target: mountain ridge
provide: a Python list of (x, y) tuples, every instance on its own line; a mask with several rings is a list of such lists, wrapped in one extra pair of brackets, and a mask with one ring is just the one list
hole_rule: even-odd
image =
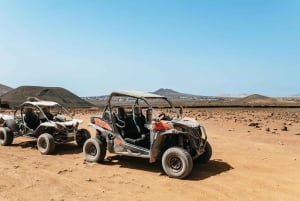
[(34, 86), (21, 86), (6, 93), (1, 96), (0, 97), (3, 101), (7, 102), (10, 106), (11, 107), (17, 107), (22, 103), (27, 100), (27, 97), (36, 97), (42, 100), (48, 100), (57, 102), (66, 107), (93, 107), (94, 105), (88, 101), (84, 100), (73, 93), (63, 88), (59, 87)]
[(0, 96), (12, 90), (13, 90), (13, 88), (2, 84), (0, 84)]

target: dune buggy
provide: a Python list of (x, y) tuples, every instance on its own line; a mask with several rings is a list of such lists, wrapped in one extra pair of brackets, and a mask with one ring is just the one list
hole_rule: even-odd
[(150, 93), (135, 91), (121, 91), (111, 93), (102, 115), (91, 117), (90, 121), (90, 125), (94, 127), (96, 131), (96, 137), (88, 139), (83, 146), (84, 159), (89, 162), (103, 162), (105, 158), (107, 149), (111, 153), (130, 156), (148, 158), (150, 163), (156, 162), (157, 160), (161, 160), (164, 171), (169, 177), (183, 179), (190, 175), (193, 167), (193, 161), (197, 160), (204, 163), (209, 161), (212, 154), (212, 150), (211, 146), (208, 142), (205, 130), (195, 119), (182, 117), (182, 108), (175, 108), (172, 104), (166, 97), (159, 95)]
[(68, 112), (64, 107), (57, 103), (52, 101), (39, 101), (27, 101), (20, 105), (20, 106), (14, 113), (14, 115), (0, 115), (0, 145), (4, 146), (8, 146), (12, 144), (14, 138), (19, 136), (26, 137), (37, 140), (37, 149), (43, 154), (50, 154), (54, 152), (55, 148), (55, 144), (60, 144), (70, 142), (75, 140), (79, 146), (83, 146), (84, 142), (90, 137), (89, 131), (85, 129), (77, 129), (82, 120), (77, 119), (73, 119), (73, 115)]

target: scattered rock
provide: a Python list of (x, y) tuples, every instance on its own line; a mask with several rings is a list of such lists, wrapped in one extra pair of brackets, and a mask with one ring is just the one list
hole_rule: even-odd
[(253, 126), (254, 127), (259, 126), (259, 123), (252, 122), (247, 125), (249, 126)]
[(288, 130), (287, 126), (283, 126), (281, 129), (281, 131), (288, 131)]
[(266, 128), (265, 131), (270, 132), (270, 128)]
[(59, 174), (61, 174), (65, 172), (67, 172), (67, 170), (65, 168), (64, 170), (60, 170), (56, 173)]
[(69, 169), (63, 169), (65, 170), (60, 170), (56, 173), (59, 174), (60, 174), (68, 172), (72, 172), (72, 170), (71, 169), (67, 170)]

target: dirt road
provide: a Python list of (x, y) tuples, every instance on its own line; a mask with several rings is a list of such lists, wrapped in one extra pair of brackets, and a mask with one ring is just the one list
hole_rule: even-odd
[[(294, 109), (195, 109), (186, 111), (186, 115), (197, 118), (206, 128), (209, 140), (213, 148), (212, 160), (206, 165), (194, 164), (194, 168), (190, 177), (184, 180), (171, 179), (164, 174), (160, 163), (150, 164), (145, 159), (122, 157), (108, 155), (104, 164), (92, 164), (83, 162), (82, 150), (74, 144), (69, 144), (65, 146), (59, 146), (54, 155), (43, 156), (36, 150), (35, 143), (23, 138), (14, 139), (14, 146), (0, 147), (0, 169), (1, 173), (0, 186), (0, 200), (47, 200), (51, 201), (86, 200), (210, 200), (239, 200), (243, 201), (254, 200), (274, 200), (287, 201), (300, 200), (300, 110)], [(90, 114), (79, 114), (78, 117), (84, 119), (83, 128), (87, 125)], [(88, 129), (93, 132), (92, 128)]]

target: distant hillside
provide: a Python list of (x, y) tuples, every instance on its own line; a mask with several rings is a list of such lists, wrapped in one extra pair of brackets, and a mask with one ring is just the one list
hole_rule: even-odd
[(195, 95), (184, 93), (178, 92), (174, 90), (165, 88), (161, 88), (159, 89), (154, 92), (151, 93), (153, 93), (164, 96), (169, 97), (174, 97), (172, 98), (177, 97), (177, 98), (184, 97), (205, 97), (207, 96)]
[(154, 93), (159, 95), (168, 96), (178, 96), (185, 95), (183, 94), (171, 89), (159, 88), (161, 89), (159, 89), (152, 93)]
[(3, 101), (7, 101), (11, 107), (16, 107), (18, 106), (25, 101), (26, 101), (27, 97), (36, 97), (42, 100), (46, 100), (53, 101), (57, 102), (66, 107), (80, 107), (84, 108), (87, 107), (91, 107), (94, 105), (89, 102), (82, 99), (76, 95), (69, 91), (63, 88), (57, 87), (32, 86), (21, 86), (1, 96), (0, 97)]
[(174, 90), (170, 89), (161, 88), (153, 92), (151, 92), (159, 95), (165, 96), (172, 99), (178, 99), (195, 100), (201, 101), (214, 100), (218, 100), (223, 98), (221, 98), (209, 96), (196, 95), (184, 93), (178, 92)]
[(288, 106), (288, 105), (293, 106), (298, 103), (292, 100), (285, 98), (277, 98), (265, 96), (257, 94), (253, 94), (246, 97), (237, 99), (231, 102), (234, 104), (248, 106)]
[(292, 97), (300, 97), (300, 93), (296, 94), (290, 96)]
[(2, 84), (0, 84), (0, 96), (12, 90), (14, 89), (10, 87)]
[(252, 94), (254, 95), (250, 95), (243, 98), (241, 98), (238, 100), (239, 102), (251, 104), (252, 103), (278, 103), (279, 101), (278, 99), (265, 96), (257, 94)]

